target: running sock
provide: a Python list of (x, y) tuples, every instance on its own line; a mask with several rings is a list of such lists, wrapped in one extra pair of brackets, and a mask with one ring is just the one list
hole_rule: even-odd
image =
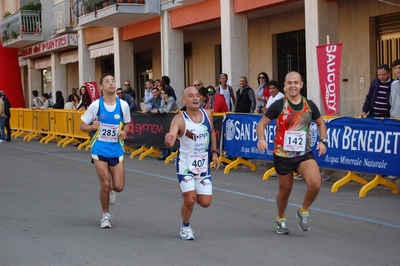
[(308, 212), (308, 209), (304, 209), (302, 206), (300, 209), (300, 212), (304, 213), (302, 212)]
[(278, 221), (279, 220), (285, 220), (285, 216), (281, 217), (277, 216), (276, 220)]
[(190, 223), (186, 223), (182, 222), (182, 225), (185, 227), (189, 227), (190, 225)]
[(108, 216), (110, 216), (109, 212), (105, 213), (103, 211), (103, 217)]

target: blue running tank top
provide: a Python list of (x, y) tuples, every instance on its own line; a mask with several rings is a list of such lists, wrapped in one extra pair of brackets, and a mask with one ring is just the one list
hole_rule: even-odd
[(114, 111), (110, 112), (107, 111), (104, 105), (104, 99), (101, 97), (99, 100), (99, 112), (98, 120), (101, 124), (97, 130), (91, 141), (92, 154), (102, 156), (108, 158), (113, 158), (118, 157), (124, 154), (124, 143), (122, 139), (117, 135), (123, 126), (123, 122), (122, 111), (119, 98), (116, 99), (116, 105)]

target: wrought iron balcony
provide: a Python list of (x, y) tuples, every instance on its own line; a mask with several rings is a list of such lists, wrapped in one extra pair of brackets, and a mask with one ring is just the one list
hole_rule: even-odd
[(100, 26), (107, 27), (121, 27), (159, 16), (160, 10), (160, 0), (80, 0), (75, 0), (73, 9), (74, 13), (78, 19), (78, 25), (82, 27)]
[(10, 16), (9, 16), (0, 21), (0, 28), (3, 48), (4, 47), (21, 48), (43, 41), (41, 22), (41, 11), (20, 10)]

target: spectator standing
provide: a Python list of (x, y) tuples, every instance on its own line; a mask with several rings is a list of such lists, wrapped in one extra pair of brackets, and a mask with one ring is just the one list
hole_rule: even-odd
[(79, 128), (84, 132), (88, 132), (96, 131), (91, 142), (91, 155), (100, 183), (100, 190), (99, 194), (103, 215), (100, 224), (100, 228), (111, 228), (110, 220), (113, 216), (109, 212), (109, 205), (115, 204), (116, 192), (122, 191), (125, 183), (124, 156), (124, 143), (123, 141), (126, 137), (130, 127), (131, 118), (128, 104), (116, 97), (115, 78), (110, 74), (105, 74), (100, 78), (99, 87), (103, 94), (103, 96), (95, 101), (90, 105), (88, 109), (81, 117), (82, 121)]
[(170, 78), (167, 76), (162, 76), (161, 78), (161, 82), (162, 80), (168, 88), (170, 93), (170, 96), (172, 96), (176, 102), (177, 100), (177, 98), (174, 90), (170, 85)]
[(383, 64), (378, 67), (377, 73), (379, 78), (373, 80), (370, 85), (369, 91), (366, 97), (362, 110), (361, 117), (390, 117), (390, 106), (389, 102), (390, 94), (390, 87), (393, 80), (391, 76), (389, 65)]
[[(212, 184), (210, 167), (209, 167), (211, 159), (216, 169), (220, 168), (219, 167), (217, 144), (215, 130), (214, 132), (212, 112), (200, 108), (200, 96), (197, 89), (193, 87), (184, 89), (182, 102), (188, 109), (181, 114), (177, 114), (173, 119), (169, 131), (165, 136), (165, 146), (172, 147), (178, 138), (180, 142), (179, 152), (177, 159), (177, 175), (181, 190), (183, 199), (183, 203), (181, 207), (181, 212), (182, 224), (180, 230), (180, 236), (182, 240), (195, 240), (194, 232), (190, 224), (190, 220), (193, 210), (194, 204), (197, 203), (204, 208), (210, 207), (212, 199)], [(200, 159), (205, 157), (205, 162)], [(201, 134), (201, 138), (197, 137)]]
[(235, 112), (240, 113), (253, 113), (255, 109), (256, 103), (254, 91), (248, 86), (248, 82), (246, 77), (242, 76), (239, 80), (239, 83), (240, 87), (236, 92), (236, 98), (237, 100), (235, 108)]
[(4, 102), (0, 97), (0, 143), (6, 143), (6, 138), (4, 130), (5, 116), (5, 106)]
[(64, 108), (64, 109), (69, 110), (77, 110), (77, 105), (79, 101), (79, 97), (76, 93), (75, 95), (72, 95), (71, 100), (66, 102)]
[(201, 102), (200, 104), (200, 108), (206, 108), (206, 106), (211, 99), (211, 98), (208, 97), (207, 93), (207, 89), (203, 87), (201, 87), (198, 91), (200, 95)]
[[(326, 153), (327, 143), (326, 137), (327, 133), (326, 126), (318, 109), (314, 102), (301, 96), (300, 91), (304, 85), (301, 76), (298, 72), (289, 72), (285, 78), (285, 87), (286, 97), (274, 102), (263, 116), (257, 126), (256, 131), (258, 139), (257, 147), (262, 153), (268, 148), (265, 138), (265, 127), (274, 119), (276, 119), (276, 132), (274, 140), (274, 157), (273, 161), (275, 170), (278, 176), (279, 188), (277, 198), (277, 204), (278, 214), (275, 223), (276, 234), (288, 234), (289, 232), (286, 223), (285, 212), (293, 184), (293, 172), (296, 171), (303, 177), (307, 184), (307, 188), (302, 205), (297, 211), (296, 215), (299, 221), (298, 226), (300, 230), (306, 231), (310, 230), (308, 209), (316, 198), (320, 189), (321, 183), (321, 177), (319, 169), (311, 148), (310, 124), (313, 119), (319, 130), (320, 139), (317, 145), (318, 157)], [(293, 145), (294, 142), (299, 145)]]
[(202, 80), (198, 80), (200, 79), (196, 80), (195, 80), (193, 84), (193, 85), (197, 90), (201, 90), (199, 89), (204, 88), (204, 84), (203, 84)]
[(71, 91), (71, 93), (68, 97), (67, 101), (72, 102), (72, 99), (73, 95), (77, 94), (77, 89), (76, 88), (72, 88)]
[[(161, 89), (160, 93), (162, 100), (161, 98), (161, 103), (160, 108), (156, 111), (158, 112), (152, 112), (155, 113), (162, 114), (167, 112), (174, 111), (178, 110), (178, 107), (173, 97), (168, 94), (170, 94), (169, 87), (165, 87)], [(156, 159), (159, 160), (165, 160), (170, 154), (170, 149), (165, 147), (161, 149), (162, 153), (162, 155)], [(161, 84), (163, 83), (161, 80)]]
[(395, 80), (392, 82), (391, 86), (389, 99), (390, 109), (390, 116), (393, 118), (400, 118), (400, 59), (398, 59), (393, 62), (392, 66), (396, 76)]
[[(392, 66), (396, 76), (395, 79), (392, 83), (390, 89), (390, 95), (389, 99), (390, 109), (390, 117), (393, 118), (400, 118), (400, 59), (396, 59), (392, 64)], [(396, 179), (400, 178), (400, 176), (390, 175), (386, 177), (390, 178), (388, 179)]]
[(262, 72), (258, 74), (258, 79), (257, 77), (258, 83), (258, 87), (255, 95), (257, 102), (257, 113), (262, 113), (262, 108), (265, 107), (270, 95), (269, 89), (267, 85), (269, 81), (269, 77), (268, 76), (265, 72)]
[(225, 98), (226, 103), (229, 111), (232, 111), (233, 108), (236, 104), (236, 99), (232, 87), (228, 85), (228, 75), (225, 73), (221, 73), (219, 79), (220, 83), (221, 84), (217, 85), (217, 93), (218, 93), (222, 94)]
[(32, 108), (41, 107), (43, 104), (42, 100), (38, 96), (38, 92), (37, 90), (33, 90), (32, 93), (33, 97), (32, 102)]
[(61, 91), (56, 91), (56, 101), (54, 105), (53, 104), (53, 109), (64, 109), (64, 99)]
[(206, 106), (206, 109), (211, 109), (212, 112), (217, 113), (224, 113), (229, 112), (228, 107), (226, 103), (225, 98), (222, 94), (216, 92), (215, 88), (212, 86), (208, 86), (207, 88), (207, 92), (209, 99), (209, 100)]
[(11, 140), (11, 130), (10, 123), (11, 113), (10, 108), (12, 107), (10, 102), (6, 96), (4, 92), (5, 91), (0, 91), (0, 99), (2, 99), (4, 103), (4, 110), (5, 116), (4, 127), (6, 128), (7, 132), (6, 141), (10, 142)]
[(144, 96), (144, 101), (146, 108), (145, 107), (146, 111), (152, 110), (151, 109), (151, 103), (153, 98), (152, 93), (152, 89), (155, 85), (155, 84), (154, 80), (150, 79), (149, 78), (146, 82)]
[(86, 86), (81, 86), (79, 90), (80, 94), (80, 101), (78, 105), (77, 110), (87, 110), (87, 109), (91, 103), (91, 98), (87, 89)]
[(43, 105), (39, 107), (36, 107), (36, 109), (45, 109), (52, 108), (54, 104), (50, 99), (50, 97), (48, 93), (43, 93), (42, 96)]
[(268, 82), (267, 86), (269, 90), (270, 96), (268, 99), (268, 100), (262, 113), (266, 113), (265, 112), (275, 101), (280, 99), (284, 97), (284, 94), (280, 91), (282, 91), (282, 87), (277, 81), (273, 80), (269, 81), (271, 82)]
[(135, 92), (131, 86), (131, 84), (129, 80), (125, 80), (124, 82), (125, 92), (124, 90), (125, 94), (127, 94), (133, 97), (134, 101), (136, 98)]
[(170, 91), (168, 87), (163, 87), (160, 93), (162, 99), (161, 102), (160, 108), (158, 111), (158, 113), (164, 113), (178, 110), (178, 107), (176, 102), (174, 98), (170, 95)]
[(140, 108), (136, 103), (132, 96), (128, 94), (124, 93), (125, 92), (121, 89), (123, 88), (118, 88), (116, 91), (118, 97), (123, 100), (127, 102), (129, 106), (131, 112), (132, 111), (140, 111)]
[(153, 98), (151, 104), (151, 110), (150, 108), (149, 112), (154, 113), (158, 113), (157, 110), (160, 109), (161, 105), (161, 100), (162, 100), (159, 89), (157, 87), (153, 87), (152, 90), (152, 94)]

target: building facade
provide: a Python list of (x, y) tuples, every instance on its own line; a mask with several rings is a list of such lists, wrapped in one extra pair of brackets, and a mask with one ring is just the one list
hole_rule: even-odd
[[(400, 6), (394, 1), (363, 0), (159, 0), (44, 0), (34, 2), (41, 3), (41, 10), (34, 15), (18, 9), (26, 4), (24, 0), (16, 1), (1, 0), (0, 11), (4, 14), (9, 10), (11, 14), (0, 22), (2, 33), (6, 30), (11, 37), (11, 32), (7, 25), (12, 21), (21, 33), (3, 41), (3, 48), (19, 48), (20, 71), (27, 106), (29, 106), (31, 91), (35, 89), (42, 92), (62, 91), (64, 96), (69, 94), (71, 89), (83, 85), (85, 81), (98, 81), (102, 73), (111, 72), (116, 76), (117, 87), (121, 87), (125, 79), (130, 80), (136, 92), (138, 102), (142, 101), (145, 81), (148, 77), (155, 79), (167, 74), (180, 102), (180, 93), (196, 79), (202, 79), (205, 85), (217, 85), (219, 73), (229, 74), (229, 82), (235, 90), (239, 87), (239, 77), (248, 76), (250, 88), (257, 89), (257, 74), (265, 71), (271, 78), (283, 83), (285, 74), (290, 71), (299, 71), (303, 76), (306, 85), (302, 93), (322, 107), (315, 46), (328, 43), (342, 43), (343, 47), (340, 80), (340, 92), (339, 115), (359, 116), (369, 85), (376, 76), (377, 66), (382, 63), (389, 64), (400, 56), (399, 38), (400, 28), (396, 19), (400, 13)], [(31, 19), (30, 26), (25, 25), (26, 16)]]

